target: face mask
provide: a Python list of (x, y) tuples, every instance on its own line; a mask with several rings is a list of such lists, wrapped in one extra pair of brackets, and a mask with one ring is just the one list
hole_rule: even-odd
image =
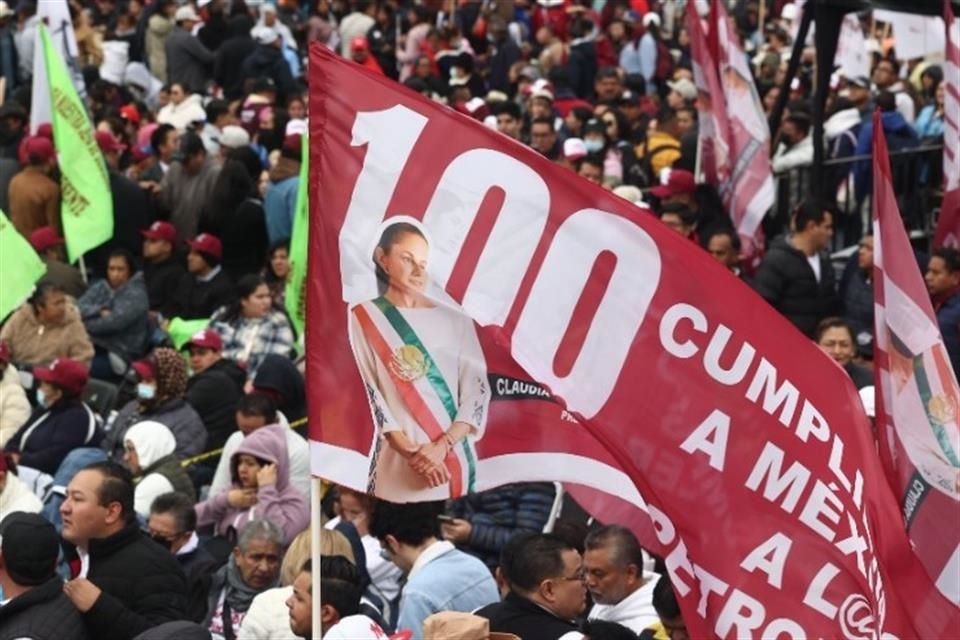
[(585, 149), (590, 153), (595, 153), (601, 151), (603, 148), (604, 144), (603, 140), (595, 139), (584, 140)]
[(139, 399), (145, 400), (149, 400), (155, 398), (156, 390), (154, 386), (144, 383), (139, 383), (137, 386), (137, 395)]
[(43, 392), (38, 388), (35, 393), (36, 401), (38, 405), (42, 408), (48, 408), (47, 401), (45, 396)]

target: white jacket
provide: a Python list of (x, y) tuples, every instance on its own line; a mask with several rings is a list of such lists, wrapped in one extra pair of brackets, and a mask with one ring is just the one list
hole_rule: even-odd
[[(304, 438), (289, 428), (289, 422), (282, 414), (278, 413), (278, 423), (285, 427), (287, 436), (287, 447), (290, 465), (290, 483), (305, 496), (310, 497), (310, 472), (309, 445)], [(237, 431), (230, 435), (225, 444), (208, 493), (209, 496), (214, 496), (226, 489), (231, 488), (232, 484), (230, 469), (230, 460), (244, 439), (243, 432)]]
[(202, 104), (201, 96), (197, 94), (189, 94), (179, 105), (175, 105), (171, 102), (162, 108), (157, 115), (157, 122), (161, 124), (169, 124), (175, 127), (178, 131), (183, 132), (191, 123), (199, 121), (203, 123), (206, 119), (206, 113)]
[(7, 472), (5, 486), (0, 494), (0, 522), (10, 513), (17, 512), (39, 513), (43, 507), (39, 498), (14, 474)]
[[(176, 446), (175, 437), (168, 427), (161, 423), (147, 420), (133, 425), (124, 435), (124, 440), (130, 442), (137, 454), (140, 470), (146, 469), (162, 458), (175, 452)], [(145, 518), (149, 518), (150, 508), (155, 498), (162, 494), (174, 491), (174, 487), (166, 477), (158, 473), (149, 473), (136, 484), (135, 493), (135, 511)]]
[(652, 603), (654, 589), (660, 577), (658, 573), (644, 572), (645, 583), (638, 589), (615, 605), (594, 605), (587, 618), (591, 620), (597, 619), (616, 623), (628, 627), (635, 633), (639, 635), (643, 630), (659, 621), (659, 617)]
[(292, 635), (286, 601), (293, 593), (292, 585), (267, 590), (255, 596), (242, 622), (237, 635), (237, 640), (289, 640)]
[(775, 173), (786, 171), (792, 169), (811, 165), (813, 161), (813, 154), (814, 150), (812, 140), (812, 136), (808, 135), (800, 141), (788, 148), (783, 143), (779, 144), (776, 152), (772, 160), (772, 168)]
[(24, 390), (19, 381), (19, 374), (13, 365), (8, 364), (0, 377), (0, 447), (4, 447), (7, 442), (26, 421), (30, 415), (30, 406)]

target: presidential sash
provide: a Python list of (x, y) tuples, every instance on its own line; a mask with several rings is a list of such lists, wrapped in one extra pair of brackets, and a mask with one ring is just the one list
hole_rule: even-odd
[[(363, 305), (355, 305), (353, 312), (368, 343), (389, 373), (391, 379), (408, 410), (432, 442), (441, 438), (456, 418), (458, 411), (457, 402), (441, 372), (422, 341), (398, 309), (383, 296), (371, 301), (387, 323), (377, 322)], [(464, 495), (464, 484), (468, 493), (475, 491), (476, 475), (476, 456), (469, 438), (464, 438), (457, 446), (461, 449), (466, 465), (466, 469), (453, 448), (443, 461), (450, 475), (450, 495), (455, 498)]]

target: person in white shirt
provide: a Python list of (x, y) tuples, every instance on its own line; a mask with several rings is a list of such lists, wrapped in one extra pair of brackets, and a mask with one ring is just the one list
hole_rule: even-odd
[(637, 634), (660, 620), (653, 604), (653, 592), (660, 576), (644, 566), (649, 564), (634, 534), (627, 528), (616, 525), (609, 525), (591, 532), (586, 539), (583, 566), (586, 585), (596, 603), (587, 618), (614, 622), (627, 627)]
[(2, 449), (0, 449), (0, 520), (14, 512), (20, 512), (39, 513), (43, 507), (40, 500), (17, 476), (10, 467), (12, 463), (7, 458)]

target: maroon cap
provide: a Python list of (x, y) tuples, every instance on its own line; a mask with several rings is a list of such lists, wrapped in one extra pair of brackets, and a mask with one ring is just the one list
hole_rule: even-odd
[(221, 338), (214, 330), (207, 328), (194, 334), (186, 344), (186, 348), (192, 346), (210, 349), (214, 351), (222, 351), (223, 345)]
[(147, 229), (140, 232), (146, 238), (154, 240), (163, 240), (175, 245), (176, 239), (176, 231), (174, 226), (168, 222), (156, 221)]
[(10, 348), (8, 343), (4, 341), (0, 341), (0, 362), (9, 363), (11, 356)]
[(123, 152), (127, 147), (117, 139), (113, 134), (108, 131), (97, 131), (95, 134), (96, 142), (103, 153)]
[(35, 135), (41, 137), (46, 138), (52, 141), (53, 139), (53, 131), (52, 124), (48, 122), (38, 124), (37, 130)]
[(155, 370), (152, 362), (148, 359), (141, 359), (131, 363), (131, 366), (141, 379), (153, 379), (155, 376)]
[(187, 240), (186, 243), (192, 250), (211, 255), (219, 259), (222, 257), (222, 245), (220, 240), (215, 236), (206, 233), (202, 233), (193, 240)]
[(283, 149), (290, 153), (300, 154), (302, 146), (302, 138), (301, 134), (290, 134), (285, 136), (283, 143)]
[(39, 157), (43, 161), (48, 161), (55, 158), (55, 152), (53, 144), (49, 138), (38, 136), (32, 136), (25, 139), (22, 146), (23, 159), (28, 162), (31, 156)]
[(57, 358), (47, 368), (41, 367), (35, 368), (33, 372), (35, 379), (57, 385), (67, 392), (73, 394), (78, 394), (82, 392), (88, 381), (88, 368), (80, 362), (65, 358)]
[(30, 234), (29, 241), (31, 245), (37, 253), (42, 253), (51, 247), (63, 245), (65, 242), (51, 226), (44, 226), (36, 229)]
[(656, 197), (663, 199), (678, 195), (695, 193), (696, 185), (695, 178), (692, 172), (679, 169), (671, 169), (666, 183), (652, 188), (650, 191)]

